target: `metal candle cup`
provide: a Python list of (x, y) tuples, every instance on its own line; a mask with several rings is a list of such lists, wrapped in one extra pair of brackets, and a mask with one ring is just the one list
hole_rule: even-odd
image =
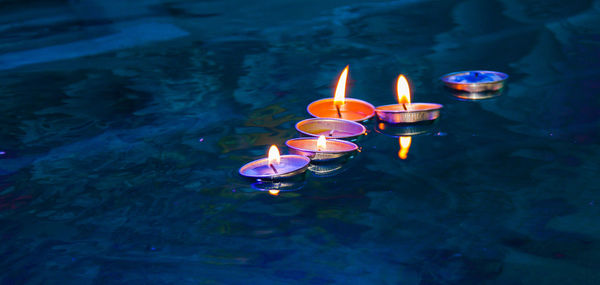
[(380, 106), (375, 109), (378, 119), (386, 123), (397, 124), (415, 123), (436, 120), (440, 114), (440, 110), (443, 106), (441, 104), (429, 103), (410, 103), (410, 90), (406, 79), (403, 75), (399, 75), (397, 82), (397, 86), (398, 100), (399, 104), (395, 104)]
[(366, 129), (362, 124), (355, 122), (341, 119), (325, 118), (313, 118), (311, 119), (306, 119), (299, 122), (295, 125), (296, 130), (303, 135), (316, 137), (323, 135), (328, 138), (341, 139), (354, 139), (366, 133)]
[(292, 153), (308, 157), (313, 161), (318, 162), (330, 161), (348, 157), (358, 149), (358, 146), (354, 143), (342, 140), (332, 139), (326, 140), (326, 146), (321, 150), (317, 145), (318, 138), (297, 138), (286, 141), (286, 143), (291, 153)]
[[(279, 156), (279, 153), (276, 147), (272, 146), (269, 152), (269, 157), (256, 160), (246, 164), (239, 169), (240, 175), (250, 178), (273, 180), (287, 178), (304, 173), (306, 170), (310, 161), (307, 157), (299, 155), (283, 155)], [(272, 162), (272, 154), (273, 148), (275, 148), (277, 162)]]
[(429, 103), (407, 103), (405, 104), (398, 104), (386, 105), (377, 107), (375, 111), (379, 119), (382, 121), (393, 124), (408, 123), (414, 123), (434, 120), (438, 118), (440, 114), (440, 110), (443, 106), (441, 104)]
[(444, 75), (441, 79), (449, 88), (461, 91), (469, 92), (473, 92), (496, 91), (502, 89), (508, 76), (507, 74), (501, 72), (481, 70), (477, 70), (475, 71), (466, 71), (456, 72)]
[(239, 173), (243, 176), (251, 178), (264, 179), (272, 180), (285, 178), (294, 176), (305, 172), (311, 160), (306, 157), (298, 155), (282, 155), (280, 164), (275, 166), (276, 172), (269, 166), (267, 157), (265, 158), (253, 161), (241, 167)]
[(308, 113), (315, 117), (322, 118), (336, 118), (354, 121), (364, 121), (370, 119), (374, 114), (374, 106), (367, 102), (356, 99), (345, 98), (346, 83), (348, 75), (349, 66), (346, 66), (340, 76), (335, 91), (334, 99), (323, 99), (315, 101), (308, 105), (307, 109)]

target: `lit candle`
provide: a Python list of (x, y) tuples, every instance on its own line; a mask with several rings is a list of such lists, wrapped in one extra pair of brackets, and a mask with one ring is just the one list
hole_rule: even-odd
[(316, 145), (317, 149), (319, 152), (323, 151), (327, 149), (327, 141), (325, 137), (325, 136), (322, 135), (318, 137)]
[(306, 157), (299, 155), (280, 155), (277, 147), (273, 145), (270, 147), (267, 158), (264, 158), (253, 161), (243, 166), (239, 169), (239, 173), (243, 176), (251, 178), (271, 179), (279, 179), (294, 176), (305, 172), (311, 160)]
[(328, 138), (353, 140), (366, 133), (366, 129), (362, 124), (355, 122), (342, 119), (326, 118), (313, 118), (309, 119), (306, 119), (299, 122), (295, 125), (296, 130), (300, 133), (307, 136), (313, 136), (317, 137), (323, 135)]
[(308, 105), (307, 109), (308, 113), (315, 117), (322, 118), (336, 118), (354, 121), (364, 121), (370, 119), (374, 114), (374, 107), (369, 103), (361, 100), (349, 98), (345, 98), (345, 93), (348, 74), (349, 66), (346, 66), (339, 78), (335, 91), (334, 98), (323, 99), (315, 101)]
[(344, 158), (349, 156), (358, 149), (357, 145), (349, 141), (334, 139), (327, 139), (322, 135), (317, 138), (312, 137), (308, 138), (297, 138), (286, 141), (286, 144), (292, 153), (308, 157), (313, 161), (329, 161), (337, 159)]
[(394, 124), (403, 123), (414, 123), (434, 120), (438, 118), (440, 113), (440, 109), (444, 106), (440, 104), (430, 103), (411, 103), (410, 89), (406, 79), (403, 75), (399, 75), (397, 82), (397, 88), (398, 104), (395, 104), (380, 106), (375, 109), (377, 116), (381, 121)]

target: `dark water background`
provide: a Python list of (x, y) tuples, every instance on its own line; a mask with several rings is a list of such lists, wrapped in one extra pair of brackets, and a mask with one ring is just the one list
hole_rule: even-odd
[[(412, 1), (160, 1), (5, 1), (0, 1), (0, 282), (4, 284), (135, 284), (140, 283), (215, 284), (600, 284), (600, 123), (600, 1), (522, 1), (518, 0)], [(346, 64), (350, 64), (350, 96), (378, 105), (394, 103), (394, 78), (401, 72), (411, 79), (415, 101), (444, 103), (441, 119), (428, 133), (413, 137), (407, 161), (398, 159), (398, 139), (373, 132), (374, 122), (367, 124), (370, 134), (360, 142), (363, 151), (337, 175), (323, 178), (309, 172), (299, 190), (274, 196), (256, 190), (236, 175), (240, 165), (264, 155), (270, 143), (284, 149), (284, 141), (295, 136), (294, 123), (309, 116), (304, 109), (310, 101), (331, 96), (335, 78)], [(466, 69), (495, 69), (511, 75), (506, 93), (494, 99), (475, 102), (457, 101), (440, 86), (439, 75)]]

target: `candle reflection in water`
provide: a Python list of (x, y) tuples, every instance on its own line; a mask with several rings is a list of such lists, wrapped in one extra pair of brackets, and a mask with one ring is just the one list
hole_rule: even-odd
[(255, 190), (267, 193), (274, 196), (279, 196), (284, 194), (284, 193), (297, 191), (303, 188), (306, 182), (305, 178), (295, 178), (291, 179), (284, 180), (276, 181), (257, 181), (250, 186)]
[(308, 168), (310, 172), (312, 172), (314, 176), (319, 177), (328, 177), (332, 176), (337, 175), (347, 170), (352, 167), (355, 163), (356, 159), (356, 154), (348, 157), (328, 162), (321, 162), (311, 163)]
[(410, 136), (421, 135), (427, 133), (429, 133), (437, 127), (437, 124), (428, 122), (424, 123), (410, 124), (387, 124), (380, 121), (375, 127), (375, 132), (396, 138), (403, 136)]
[(401, 136), (400, 138), (399, 136), (399, 141), (400, 149), (398, 153), (398, 157), (403, 160), (404, 160), (407, 158), (407, 154), (408, 154), (412, 139), (412, 137), (410, 136)]

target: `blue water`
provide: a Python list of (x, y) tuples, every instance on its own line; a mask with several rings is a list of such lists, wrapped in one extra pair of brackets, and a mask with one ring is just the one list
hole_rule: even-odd
[[(518, 1), (514, 0), (414, 1), (161, 1), (8, 1), (0, 2), (0, 283), (5, 284), (468, 284), (600, 284), (600, 96), (600, 1)], [(269, 145), (276, 144), (285, 152), (284, 141), (297, 135), (293, 124), (307, 117), (306, 106), (316, 99), (332, 96), (336, 78), (345, 65), (350, 65), (349, 96), (380, 105), (394, 103), (394, 79), (401, 72), (411, 80), (414, 101), (444, 104), (440, 120), (413, 139), (406, 161), (398, 158), (399, 139), (375, 131), (376, 122), (365, 123), (370, 132), (360, 143), (361, 153), (328, 176), (313, 170), (283, 188), (277, 197), (263, 190), (278, 186), (251, 183), (236, 174), (244, 163), (264, 156)], [(479, 101), (459, 101), (441, 86), (440, 75), (461, 70), (497, 70), (511, 75), (501, 96)]]

